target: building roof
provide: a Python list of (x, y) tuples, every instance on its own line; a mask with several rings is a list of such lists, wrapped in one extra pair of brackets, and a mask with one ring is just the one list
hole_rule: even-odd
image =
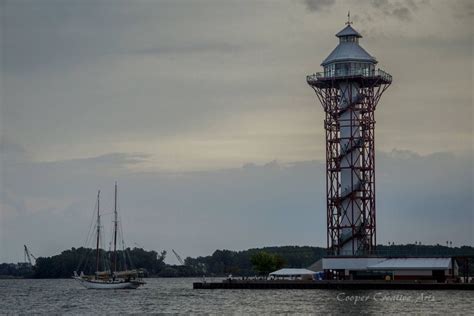
[(451, 268), (451, 258), (393, 258), (368, 266), (368, 270), (445, 270)]
[(322, 63), (321, 65), (324, 66), (333, 62), (348, 61), (361, 61), (366, 62), (377, 63), (377, 60), (361, 47), (358, 43), (352, 42), (342, 42), (338, 44), (338, 45)]
[[(361, 47), (358, 42), (354, 41), (341, 41), (339, 44), (322, 63), (321, 65), (325, 66), (331, 63), (336, 62), (350, 61), (369, 62), (376, 64), (377, 60)], [(349, 23), (346, 27), (335, 35), (340, 38), (342, 37), (353, 36), (359, 38), (363, 36), (355, 30)]]
[(355, 36), (359, 38), (362, 38), (362, 35), (359, 33), (349, 24), (342, 30), (335, 35), (338, 37), (351, 36)]
[(376, 264), (386, 260), (388, 258), (382, 257), (325, 257), (323, 259), (322, 266), (323, 270), (367, 270), (368, 266)]
[(294, 276), (307, 275), (311, 275), (315, 274), (315, 272), (307, 269), (286, 268), (285, 268), (273, 272), (268, 275), (279, 276)]
[(317, 261), (310, 265), (307, 269), (313, 271), (322, 271), (323, 269), (323, 260), (321, 257), (321, 259)]

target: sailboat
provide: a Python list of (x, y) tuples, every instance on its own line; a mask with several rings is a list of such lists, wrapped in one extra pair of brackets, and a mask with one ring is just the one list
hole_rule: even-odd
[(110, 260), (110, 270), (106, 270), (100, 271), (100, 256), (101, 252), (100, 245), (101, 224), (100, 203), (100, 190), (98, 191), (97, 198), (96, 238), (96, 247), (95, 251), (96, 255), (95, 262), (95, 275), (86, 275), (82, 272), (78, 275), (75, 270), (74, 273), (73, 278), (88, 289), (136, 289), (146, 283), (142, 280), (143, 272), (140, 270), (128, 270), (118, 271), (117, 258), (117, 238), (118, 228), (117, 199), (117, 183), (115, 183), (114, 213), (113, 246), (112, 260)]

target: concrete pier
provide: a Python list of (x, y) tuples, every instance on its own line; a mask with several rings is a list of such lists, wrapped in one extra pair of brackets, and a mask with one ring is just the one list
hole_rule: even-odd
[(474, 283), (449, 283), (419, 282), (409, 281), (404, 282), (398, 281), (325, 281), (297, 281), (275, 280), (225, 280), (221, 282), (197, 282), (193, 283), (193, 289), (282, 289), (317, 289), (340, 290), (470, 290), (474, 290)]

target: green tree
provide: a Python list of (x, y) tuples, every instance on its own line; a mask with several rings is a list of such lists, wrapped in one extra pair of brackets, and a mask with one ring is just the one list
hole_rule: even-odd
[(280, 269), (285, 265), (285, 261), (281, 256), (263, 251), (259, 251), (251, 256), (250, 260), (252, 264), (255, 271), (260, 275), (265, 275), (273, 271)]

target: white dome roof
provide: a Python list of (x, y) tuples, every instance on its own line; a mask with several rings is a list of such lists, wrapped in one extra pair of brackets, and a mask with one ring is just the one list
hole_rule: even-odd
[[(321, 65), (325, 66), (333, 62), (352, 61), (364, 62), (368, 62), (376, 64), (377, 60), (366, 51), (359, 45), (357, 41), (341, 41), (339, 44), (322, 63)], [(360, 38), (362, 37), (356, 30), (351, 27), (351, 25), (348, 25), (342, 30), (335, 35), (340, 38), (350, 37), (354, 37)]]
[(361, 47), (358, 43), (352, 42), (343, 42), (338, 45), (322, 63), (321, 65), (324, 66), (333, 62), (350, 61), (355, 61), (370, 62), (376, 64), (377, 60)]

